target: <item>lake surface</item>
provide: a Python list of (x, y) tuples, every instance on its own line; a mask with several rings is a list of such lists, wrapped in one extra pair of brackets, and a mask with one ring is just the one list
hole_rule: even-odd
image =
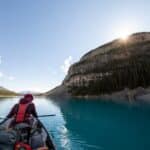
[[(44, 124), (51, 135), (52, 134), (53, 138), (58, 150), (150, 150), (150, 107), (145, 105), (137, 105), (121, 104), (117, 104), (110, 102), (106, 102), (91, 100), (62, 100), (55, 102), (54, 100), (43, 98), (37, 98), (34, 100), (39, 115), (46, 114), (57, 114), (53, 117), (42, 118), (41, 120)], [(18, 99), (0, 99), (0, 116), (5, 116), (13, 105), (17, 102)]]

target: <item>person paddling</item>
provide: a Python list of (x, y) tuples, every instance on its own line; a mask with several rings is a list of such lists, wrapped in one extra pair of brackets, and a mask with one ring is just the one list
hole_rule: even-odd
[(14, 105), (13, 107), (7, 116), (7, 118), (11, 118), (14, 117), (14, 120), (13, 120), (11, 125), (15, 125), (15, 124), (24, 122), (29, 123), (29, 119), (31, 115), (32, 116), (36, 118), (38, 117), (37, 114), (34, 103), (32, 103), (33, 99), (34, 99), (32, 94), (27, 94), (21, 99), (20, 99), (19, 103)]

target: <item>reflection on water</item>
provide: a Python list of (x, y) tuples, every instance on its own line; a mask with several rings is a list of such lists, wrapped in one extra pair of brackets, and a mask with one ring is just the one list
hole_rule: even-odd
[[(34, 101), (39, 115), (48, 114), (56, 114), (56, 116), (52, 117), (41, 118), (41, 120), (47, 128), (48, 132), (52, 134), (53, 138), (58, 150), (121, 150), (143, 150), (150, 150), (150, 141), (149, 143), (150, 135), (150, 108), (143, 106), (133, 106), (120, 104), (116, 104), (109, 102), (92, 101), (80, 100), (72, 100), (74, 99), (66, 100), (56, 101), (44, 98), (38, 98)], [(2, 99), (0, 102), (0, 116), (5, 116), (13, 105), (17, 102), (17, 99)]]
[(94, 101), (82, 100), (72, 100), (74, 99), (62, 102), (59, 102), (58, 105), (61, 109), (64, 119), (67, 123), (65, 125), (69, 133), (68, 136), (71, 142), (71, 149), (94, 150), (98, 149), (101, 150), (139, 150), (143, 149), (146, 150), (150, 149), (150, 141), (149, 143), (150, 135), (150, 108), (144, 105), (138, 106), (133, 106), (125, 104), (116, 104), (109, 102)]
[(52, 134), (53, 137), (55, 142), (55, 145), (57, 145), (57, 149), (64, 149), (69, 150), (71, 149), (71, 145), (70, 141), (68, 137), (68, 132), (66, 127), (65, 126), (66, 123), (61, 112), (61, 110), (59, 106), (55, 103), (52, 101), (48, 99), (37, 99), (35, 105), (36, 103), (37, 110), (41, 115), (44, 114), (56, 114), (56, 116), (54, 116), (46, 118), (41, 118), (41, 120), (44, 124), (50, 134)]

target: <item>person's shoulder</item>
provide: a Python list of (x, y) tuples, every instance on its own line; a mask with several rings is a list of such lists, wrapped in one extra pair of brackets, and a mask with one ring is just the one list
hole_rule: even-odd
[(14, 109), (18, 108), (19, 104), (17, 102), (15, 105), (14, 103), (13, 109)]
[(13, 107), (16, 107), (20, 104), (17, 103), (13, 105), (15, 106)]
[(34, 103), (30, 102), (32, 103), (29, 103), (30, 106), (35, 106)]

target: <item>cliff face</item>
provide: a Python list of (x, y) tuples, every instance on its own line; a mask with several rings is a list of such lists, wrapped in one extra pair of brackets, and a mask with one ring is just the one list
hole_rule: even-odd
[(110, 99), (114, 100), (121, 99), (126, 99), (130, 100), (140, 98), (146, 100), (145, 95), (149, 102), (150, 94), (150, 87), (149, 89), (150, 83), (150, 32), (143, 32), (141, 33), (137, 33), (132, 35), (126, 40), (118, 39), (92, 50), (83, 56), (80, 61), (72, 65), (69, 70), (67, 75), (61, 85), (52, 90), (45, 93), (46, 96), (59, 97), (64, 97), (62, 96), (71, 97), (69, 96), (78, 97), (86, 97)]
[(76, 63), (71, 66), (67, 75), (62, 84), (63, 86), (67, 87), (69, 93), (74, 96), (95, 95), (108, 94), (119, 91), (126, 89), (124, 88), (134, 89), (138, 87), (142, 87), (147, 88), (150, 84), (150, 32), (143, 33), (139, 33), (131, 35), (126, 41), (124, 40), (118, 39), (111, 42), (95, 49), (89, 52), (82, 57), (79, 62)]

